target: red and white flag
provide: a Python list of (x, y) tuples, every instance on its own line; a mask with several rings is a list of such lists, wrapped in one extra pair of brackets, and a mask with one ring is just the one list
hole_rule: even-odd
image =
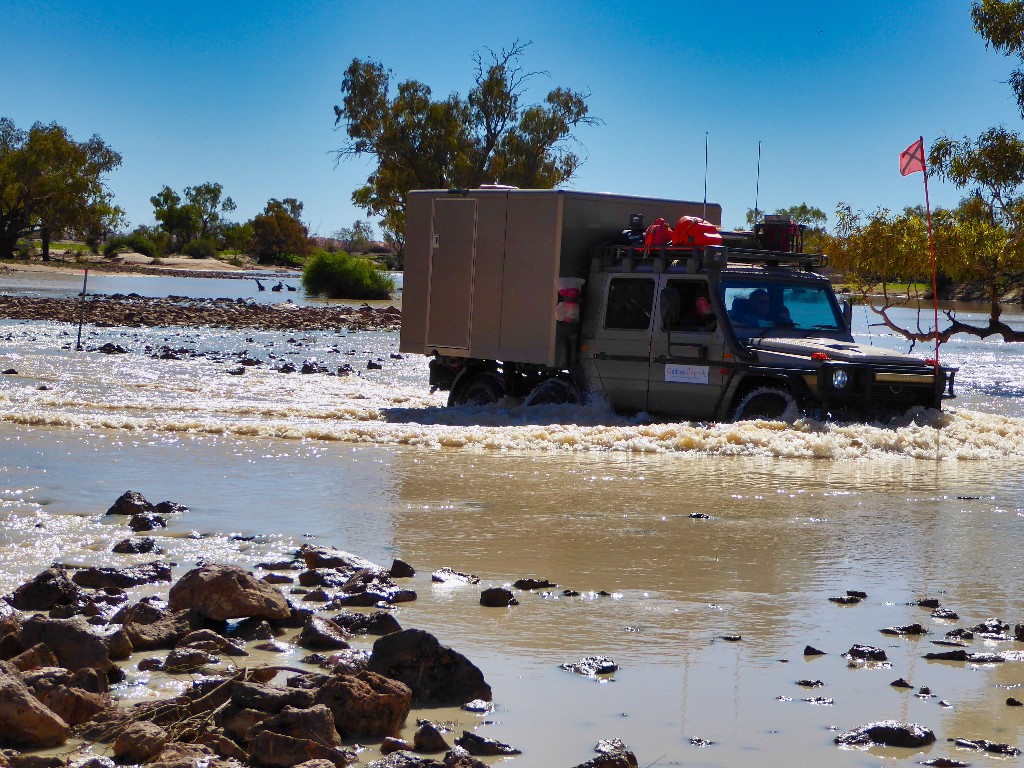
[(923, 145), (923, 137), (912, 144), (904, 151), (900, 155), (900, 173), (904, 176), (917, 172), (926, 172)]

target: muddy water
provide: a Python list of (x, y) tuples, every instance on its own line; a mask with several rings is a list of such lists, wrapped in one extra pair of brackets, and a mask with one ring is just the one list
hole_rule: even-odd
[[(978, 764), (991, 759), (956, 749), (946, 738), (983, 738), (1024, 747), (1024, 715), (1004, 703), (1024, 682), (1024, 660), (984, 665), (923, 660), (946, 631), (994, 617), (1024, 623), (1022, 532), (1024, 523), (1024, 425), (1019, 394), (1024, 375), (1016, 350), (981, 344), (958, 349), (962, 399), (944, 414), (913, 414), (896, 425), (664, 424), (590, 408), (448, 410), (425, 386), (422, 360), (391, 358), (397, 341), (389, 334), (282, 335), (91, 329), (88, 347), (112, 340), (129, 348), (128, 355), (110, 356), (68, 350), (68, 329), (37, 322), (0, 326), (0, 367), (19, 370), (0, 379), (0, 589), (6, 592), (53, 561), (87, 564), (131, 563), (108, 552), (127, 531), (101, 514), (128, 488), (191, 507), (158, 537), (180, 573), (200, 559), (251, 565), (310, 541), (342, 547), (385, 564), (396, 555), (415, 565), (418, 600), (397, 609), (401, 624), (428, 629), (479, 664), (495, 692), (496, 712), (483, 718), (450, 710), (428, 713), (522, 748), (513, 766), (560, 766), (583, 762), (599, 738), (620, 737), (636, 751), (641, 765), (771, 766), (911, 764), (927, 757), (954, 757)], [(927, 750), (839, 750), (832, 741), (838, 731), (885, 717), (915, 721), (934, 729), (940, 741)], [(530, 576), (550, 579), (558, 588), (520, 595), (521, 605), (507, 610), (480, 608), (477, 588), (433, 586), (428, 573), (443, 566), (477, 574), (487, 586)], [(310, 357), (358, 363), (349, 377), (282, 375), (262, 365), (237, 378), (223, 373), (242, 349), (258, 357)], [(608, 655), (621, 669), (602, 683), (557, 668), (590, 655)], [(851, 666), (842, 654), (856, 642), (883, 647), (890, 662)], [(165, 343), (193, 348), (204, 355), (180, 361), (153, 360), (143, 350)], [(911, 602), (933, 597), (962, 616), (959, 622), (939, 621)], [(917, 622), (930, 629), (924, 638), (889, 638), (878, 629)], [(975, 640), (972, 650), (1022, 651), (1024, 643)], [(859, 605), (839, 606), (827, 600), (852, 588), (869, 594)], [(914, 686), (909, 692), (888, 685), (901, 676)], [(822, 657), (803, 657), (808, 643), (827, 652)], [(798, 680), (821, 680), (822, 687), (801, 687)], [(149, 694), (131, 685), (125, 698)]]

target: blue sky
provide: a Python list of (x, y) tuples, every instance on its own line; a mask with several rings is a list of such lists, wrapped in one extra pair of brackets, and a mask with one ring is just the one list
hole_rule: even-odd
[[(25, 129), (35, 121), (63, 123), (79, 140), (97, 133), (124, 157), (108, 184), (133, 224), (153, 223), (149, 198), (166, 184), (177, 190), (206, 181), (218, 181), (239, 206), (234, 216), (244, 220), (260, 212), (269, 198), (297, 197), (305, 203), (305, 217), (313, 232), (325, 235), (366, 215), (351, 204), (350, 195), (367, 177), (369, 161), (346, 161), (336, 166), (331, 152), (345, 141), (333, 122), (343, 72), (354, 57), (376, 59), (394, 72), (394, 80), (420, 79), (439, 96), (470, 89), (473, 51), (509, 47), (514, 40), (533, 41), (522, 62), (526, 69), (551, 73), (532, 78), (526, 101), (539, 101), (556, 84), (590, 92), (591, 113), (604, 123), (577, 131), (586, 161), (571, 184), (576, 189), (699, 200), (703, 197), (705, 132), (710, 144), (709, 200), (723, 204), (725, 226), (739, 226), (755, 198), (758, 141), (762, 142), (759, 208), (767, 211), (806, 201), (831, 215), (840, 200), (867, 211), (880, 206), (896, 210), (923, 202), (921, 176), (900, 177), (897, 155), (922, 134), (927, 144), (942, 134), (973, 137), (994, 124), (1024, 129), (1007, 80), (1013, 62), (986, 47), (970, 26), (970, 2), (947, 0), (920, 2), (589, 2), (329, 2), (66, 2), (7, 0), (0, 15), (0, 45), (5, 63), (0, 89), (0, 113)], [(962, 193), (930, 179), (932, 205), (955, 205)]]

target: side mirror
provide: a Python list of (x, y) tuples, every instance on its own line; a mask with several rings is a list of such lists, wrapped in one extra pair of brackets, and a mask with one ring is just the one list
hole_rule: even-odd
[(847, 331), (852, 331), (852, 323), (853, 305), (847, 300), (843, 300), (841, 307), (843, 318)]

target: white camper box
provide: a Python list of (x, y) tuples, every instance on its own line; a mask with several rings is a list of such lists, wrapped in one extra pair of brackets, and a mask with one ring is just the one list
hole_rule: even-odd
[(566, 339), (573, 329), (555, 321), (559, 278), (587, 278), (592, 249), (628, 227), (631, 214), (642, 213), (648, 226), (661, 216), (673, 226), (680, 216), (697, 216), (721, 226), (720, 205), (562, 190), (526, 190), (499, 188), (451, 191), (439, 190), (411, 191), (407, 199), (403, 305), (400, 350), (407, 353), (538, 364), (560, 369), (567, 365)]

